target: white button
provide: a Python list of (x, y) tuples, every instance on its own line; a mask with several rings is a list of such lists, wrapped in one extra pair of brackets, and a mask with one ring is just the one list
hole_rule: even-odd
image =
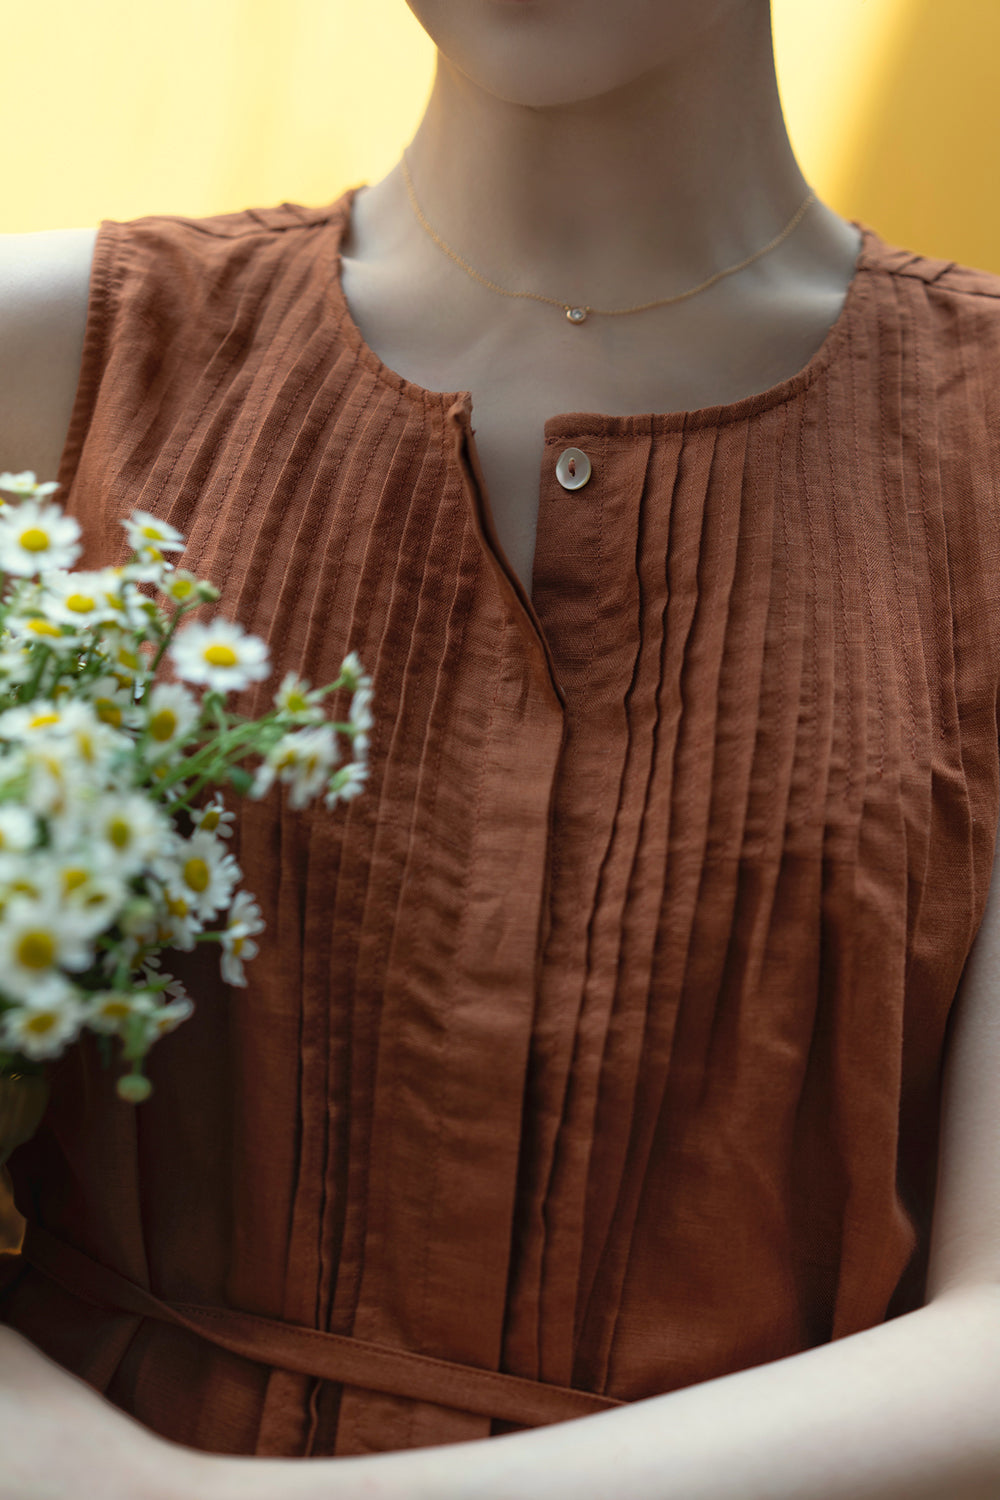
[(563, 451), (556, 464), (556, 475), (563, 488), (570, 491), (579, 489), (586, 485), (591, 475), (591, 464), (587, 455), (577, 448), (571, 447)]

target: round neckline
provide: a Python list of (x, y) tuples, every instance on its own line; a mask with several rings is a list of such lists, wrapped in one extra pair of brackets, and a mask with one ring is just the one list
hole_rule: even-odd
[[(804, 392), (844, 349), (863, 298), (864, 273), (876, 265), (881, 238), (874, 228), (859, 219), (846, 220), (862, 235), (853, 271), (841, 308), (819, 347), (799, 371), (766, 389), (734, 401), (687, 410), (624, 414), (589, 411), (558, 412), (544, 420), (545, 436), (554, 440), (572, 436), (628, 437), (639, 434), (721, 426), (755, 416), (787, 402)], [(349, 187), (332, 207), (333, 267), (329, 285), (342, 334), (363, 367), (383, 385), (422, 406), (472, 413), (474, 396), (470, 390), (436, 391), (419, 385), (388, 366), (365, 339), (351, 312), (343, 287), (341, 248), (355, 195), (369, 184), (365, 181)]]

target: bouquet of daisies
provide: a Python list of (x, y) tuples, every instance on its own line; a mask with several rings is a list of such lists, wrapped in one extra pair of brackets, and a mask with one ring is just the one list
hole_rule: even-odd
[[(255, 721), (228, 713), (225, 695), (271, 675), (266, 644), (224, 618), (180, 626), (186, 611), (219, 598), (219, 590), (166, 558), (184, 546), (183, 534), (140, 509), (122, 522), (134, 551), (127, 565), (86, 572), (69, 571), (81, 552), (79, 524), (49, 498), (58, 487), (28, 472), (0, 476), (0, 1076), (38, 1074), (86, 1029), (99, 1034), (106, 1062), (116, 1041), (126, 1068), (116, 1083), (119, 1095), (136, 1103), (151, 1092), (142, 1064), (153, 1043), (192, 1014), (192, 1003), (179, 982), (161, 968), (161, 949), (191, 950), (198, 942), (219, 942), (221, 975), (229, 985), (246, 985), (243, 963), (259, 951), (253, 940), (265, 927), (253, 895), (237, 888), (243, 874), (225, 844), (233, 820), (218, 787), (259, 799), (278, 781), (289, 786), (289, 805), (297, 809), (322, 792), (329, 807), (358, 795), (366, 779), (371, 683), (352, 652), (335, 682), (318, 689), (288, 673), (273, 696), (274, 711)], [(352, 694), (347, 720), (329, 720), (321, 700), (339, 688)], [(165, 653), (179, 682), (154, 680)], [(252, 755), (260, 760), (253, 773), (239, 763)], [(338, 735), (346, 739), (350, 755), (342, 764)]]

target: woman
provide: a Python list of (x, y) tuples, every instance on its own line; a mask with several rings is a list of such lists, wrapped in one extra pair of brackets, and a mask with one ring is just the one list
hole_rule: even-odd
[(188, 564), (223, 587), (219, 609), (271, 640), (275, 665), (323, 682), (353, 647), (376, 684), (369, 788), (340, 819), (291, 815), (278, 798), (240, 808), (237, 855), (269, 923), (245, 994), (226, 993), (211, 965), (175, 964), (200, 1006), (151, 1063), (155, 1096), (136, 1113), (117, 1105), (86, 1047), (66, 1057), (44, 1129), (11, 1163), (29, 1235), (4, 1297), (5, 1482), (18, 1498), (79, 1493), (83, 1471), (101, 1496), (667, 1497), (970, 1497), (996, 1494), (998, 1194), (992, 1078), (1000, 1058), (990, 987), (1000, 938), (1000, 896), (989, 888), (999, 805), (995, 362), (1000, 352), (1000, 278), (896, 248), (810, 198), (781, 119), (765, 1), (423, 0), (411, 6), (439, 48), (434, 91), (410, 149), (384, 180), (325, 207), (107, 225), (43, 272), (15, 271), (4, 319), (40, 362), (4, 394), (10, 467), (57, 474), (101, 561), (129, 504), (144, 503), (189, 536)]

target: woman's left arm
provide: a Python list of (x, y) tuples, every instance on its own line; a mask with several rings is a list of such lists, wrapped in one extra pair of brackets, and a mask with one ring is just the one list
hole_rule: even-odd
[(236, 1460), (245, 1487), (211, 1489), (211, 1499), (326, 1500), (998, 1500), (1000, 1493), (1000, 861), (996, 862), (983, 920), (956, 998), (944, 1074), (941, 1141), (926, 1304), (918, 1310), (862, 1332), (777, 1361), (576, 1421), (482, 1441), (354, 1459), (273, 1464), (269, 1486), (263, 1474), (272, 1461)]

